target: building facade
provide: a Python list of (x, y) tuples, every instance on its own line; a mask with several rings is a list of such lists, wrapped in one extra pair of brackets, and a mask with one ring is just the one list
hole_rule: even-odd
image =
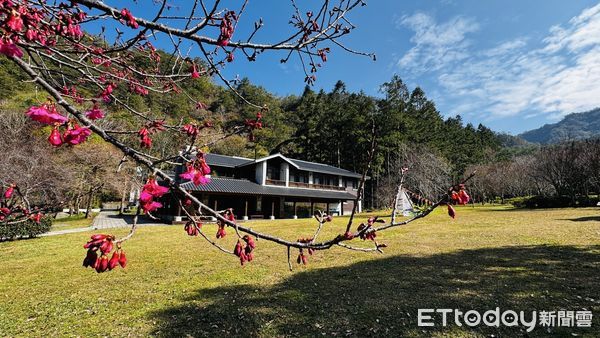
[[(183, 168), (176, 168), (175, 178), (189, 191), (205, 204), (216, 210), (232, 208), (237, 219), (270, 219), (311, 217), (316, 209), (325, 211), (329, 214), (341, 215), (350, 213), (357, 195), (359, 182), (361, 175), (350, 171), (328, 165), (288, 158), (280, 154), (276, 154), (257, 159), (211, 154), (206, 154), (206, 162), (211, 168), (211, 179), (208, 184), (195, 186), (192, 181), (183, 181), (179, 176)], [(176, 200), (167, 197), (166, 201), (172, 220), (178, 220), (185, 215)], [(362, 201), (358, 201), (357, 212), (362, 210)]]

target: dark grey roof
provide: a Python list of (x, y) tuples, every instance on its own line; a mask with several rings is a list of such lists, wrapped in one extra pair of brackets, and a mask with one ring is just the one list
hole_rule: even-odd
[(211, 165), (224, 167), (228, 167), (233, 168), (238, 166), (249, 162), (253, 162), (254, 160), (248, 158), (220, 155), (211, 153), (207, 153), (205, 156), (206, 161), (209, 166)]
[[(336, 167), (330, 165), (294, 159), (283, 157), (290, 161), (301, 170), (344, 176), (348, 177), (361, 178), (360, 174)], [(206, 156), (206, 160), (209, 165), (233, 168), (248, 165), (259, 162), (265, 158), (255, 160), (247, 158), (222, 155), (209, 153), (204, 156)], [(275, 154), (282, 156), (281, 154)]]
[(298, 166), (300, 170), (303, 170), (317, 172), (343, 176), (361, 178), (363, 175), (353, 172), (340, 168), (329, 165), (306, 161), (294, 159), (289, 159)]
[(320, 190), (313, 189), (291, 188), (268, 186), (263, 186), (247, 180), (238, 179), (213, 177), (210, 182), (205, 185), (196, 186), (191, 182), (182, 183), (181, 187), (189, 191), (195, 191), (221, 193), (228, 193), (244, 195), (263, 195), (276, 196), (305, 197), (331, 199), (336, 199), (351, 200), (356, 197), (352, 194), (346, 191)]

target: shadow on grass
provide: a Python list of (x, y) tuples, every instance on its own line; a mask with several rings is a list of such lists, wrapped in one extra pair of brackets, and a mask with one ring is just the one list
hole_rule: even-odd
[(479, 204), (471, 205), (473, 204), (469, 204), (464, 206), (455, 206), (455, 209), (462, 210), (466, 210), (485, 213), (498, 212), (526, 211), (529, 210), (537, 210), (535, 209), (530, 209), (522, 207), (516, 207), (510, 204), (487, 204), (483, 205)]
[(600, 216), (586, 216), (584, 217), (574, 218), (566, 219), (563, 220), (567, 220), (577, 222), (597, 221), (600, 221)]
[[(159, 219), (153, 219), (145, 215), (140, 215), (138, 218), (138, 224), (162, 224), (166, 225), (168, 224)], [(115, 214), (110, 214), (112, 215), (107, 215), (104, 217), (111, 219), (123, 219), (127, 224), (132, 225), (133, 223), (134, 215), (125, 214), (121, 215)]]
[[(181, 306), (162, 310), (152, 315), (156, 323), (154, 334), (160, 336), (333, 336), (429, 336), (433, 334), (499, 335), (504, 336), (527, 335), (522, 327), (489, 328), (480, 326), (474, 328), (451, 326), (442, 329), (440, 316), (434, 328), (418, 328), (416, 318), (418, 308), (443, 308), (484, 311), (498, 307), (503, 311), (510, 309), (517, 311), (548, 310), (593, 310), (594, 319), (593, 328), (554, 328), (552, 332), (563, 335), (577, 334), (592, 335), (599, 326), (600, 304), (597, 298), (600, 294), (600, 246), (584, 247), (560, 246), (521, 246), (471, 250), (423, 257), (397, 256), (340, 267), (306, 271), (292, 275), (282, 282), (271, 287), (252, 285), (200, 289)], [(540, 336), (549, 334), (547, 329), (538, 327), (529, 335)]]

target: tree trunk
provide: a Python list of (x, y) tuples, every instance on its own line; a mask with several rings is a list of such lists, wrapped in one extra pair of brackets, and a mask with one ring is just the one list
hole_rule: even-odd
[(85, 218), (89, 218), (91, 209), (91, 205), (93, 197), (93, 187), (90, 187), (88, 201), (87, 200), (87, 205), (86, 209)]
[(123, 190), (122, 193), (121, 202), (120, 200), (119, 215), (120, 215), (124, 214), (125, 204), (126, 196), (127, 192), (127, 188), (128, 186), (126, 185)]
[(78, 196), (75, 200), (74, 207), (75, 205), (75, 214), (78, 215), (79, 215), (80, 203), (80, 197)]

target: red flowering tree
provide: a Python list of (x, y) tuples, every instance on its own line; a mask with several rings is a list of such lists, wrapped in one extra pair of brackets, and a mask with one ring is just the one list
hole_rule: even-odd
[[(186, 170), (181, 176), (198, 184), (204, 184), (210, 171), (202, 152), (195, 151), (208, 145), (204, 137), (213, 126), (211, 121), (174, 122), (161, 112), (139, 110), (128, 103), (131, 96), (144, 96), (154, 93), (165, 95), (176, 93), (184, 94), (201, 114), (208, 107), (187, 93), (183, 82), (204, 77), (218, 78), (247, 105), (259, 110), (255, 117), (216, 138), (220, 140), (236, 134), (244, 134), (253, 139), (253, 131), (262, 127), (262, 114), (268, 114), (268, 108), (260, 102), (251, 102), (237, 92), (221, 71), (242, 56), (253, 62), (264, 53), (279, 51), (283, 55), (281, 62), (296, 60), (301, 64), (308, 84), (315, 82), (317, 69), (323, 65), (334, 47), (342, 51), (374, 57), (370, 54), (354, 51), (339, 40), (355, 28), (348, 14), (365, 3), (361, 0), (323, 1), (311, 10), (301, 10), (294, 0), (290, 1), (290, 33), (275, 42), (263, 42), (256, 39), (263, 26), (262, 19), (251, 24), (244, 35), (238, 32), (249, 1), (241, 1), (239, 8), (229, 8), (218, 0), (193, 0), (177, 8), (165, 0), (144, 1), (145, 9), (123, 8), (120, 1), (75, 0), (67, 2), (53, 1), (0, 0), (0, 53), (9, 59), (49, 95), (48, 100), (30, 107), (26, 113), (32, 121), (51, 127), (48, 142), (55, 147), (76, 146), (84, 142), (94, 133), (120, 150), (125, 157), (148, 169), (149, 174), (140, 196), (140, 209), (149, 216), (161, 205), (159, 198), (170, 191), (179, 201), (184, 210), (196, 210), (217, 218), (216, 240), (209, 237), (191, 214), (185, 228), (189, 236), (201, 236), (224, 252), (238, 256), (242, 264), (254, 258), (255, 237), (288, 247), (288, 262), (293, 248), (299, 250), (298, 263), (306, 263), (308, 254), (336, 246), (363, 251), (380, 251), (385, 245), (375, 241), (377, 233), (389, 228), (400, 226), (426, 216), (439, 205), (447, 205), (450, 216), (456, 216), (450, 202), (466, 203), (469, 199), (462, 185), (454, 187), (428, 208), (403, 221), (386, 223), (375, 216), (353, 228), (354, 210), (345, 228), (334, 238), (323, 240), (317, 238), (321, 227), (332, 218), (321, 213), (315, 215), (318, 225), (314, 237), (289, 240), (256, 231), (237, 223), (231, 210), (213, 210), (183, 188), (161, 169), (164, 164), (185, 166)], [(84, 264), (102, 272), (127, 264), (121, 245), (135, 232), (135, 223), (130, 234), (123, 238), (102, 234), (94, 235), (84, 248), (88, 249)], [(35, 210), (14, 185), (3, 187), (0, 216), (4, 222), (17, 222), (27, 219), (39, 220), (44, 210)], [(172, 149), (170, 154), (153, 152), (153, 139), (161, 133), (170, 133), (186, 142), (186, 150)], [(106, 113), (116, 109), (126, 112), (134, 123), (115, 128), (105, 122)], [(233, 228), (239, 239), (234, 249), (229, 250), (219, 245), (218, 240), (226, 235), (226, 228)], [(371, 247), (354, 247), (347, 243), (356, 238), (373, 242)], [(371, 160), (375, 150), (376, 134), (374, 131), (370, 155)], [(359, 199), (368, 166), (359, 185)], [(164, 55), (169, 59), (165, 66)]]

